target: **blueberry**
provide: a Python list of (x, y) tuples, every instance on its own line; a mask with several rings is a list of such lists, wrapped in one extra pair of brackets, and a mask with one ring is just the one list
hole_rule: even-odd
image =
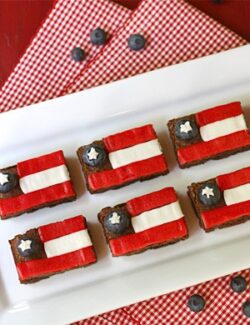
[(17, 176), (15, 174), (7, 172), (0, 172), (0, 193), (6, 193), (10, 191), (16, 187), (17, 183)]
[(85, 51), (79, 47), (77, 47), (73, 49), (71, 53), (71, 56), (74, 61), (79, 62), (83, 61), (85, 58)]
[(184, 119), (178, 121), (175, 126), (175, 132), (177, 137), (182, 140), (189, 140), (195, 138), (198, 134), (198, 130), (197, 126), (195, 122), (191, 120)]
[(231, 281), (230, 285), (232, 290), (235, 292), (240, 293), (246, 290), (247, 286), (247, 282), (245, 278), (239, 275), (239, 276), (234, 277)]
[(206, 183), (200, 187), (198, 193), (199, 199), (201, 202), (202, 203), (207, 206), (211, 206), (215, 205), (219, 202), (221, 198), (221, 194), (220, 190), (216, 184), (214, 183)]
[(128, 216), (123, 212), (118, 210), (110, 213), (104, 218), (104, 225), (107, 230), (113, 233), (118, 234), (122, 234), (129, 226), (130, 222)]
[(145, 46), (146, 41), (143, 35), (138, 34), (134, 34), (130, 36), (128, 40), (128, 46), (131, 50), (138, 51), (144, 48)]
[(17, 249), (19, 253), (22, 257), (29, 257), (33, 255), (35, 253), (37, 245), (36, 244), (34, 240), (30, 238), (26, 237), (24, 238), (22, 238), (17, 241)]
[(83, 153), (83, 161), (88, 165), (92, 167), (95, 167), (100, 166), (105, 162), (107, 155), (105, 150), (99, 146), (97, 145), (88, 145), (90, 146), (86, 147)]
[(197, 294), (193, 294), (189, 299), (187, 304), (191, 311), (196, 312), (198, 312), (204, 309), (205, 305), (205, 301), (203, 297)]
[(249, 300), (245, 302), (242, 307), (243, 313), (245, 316), (250, 318), (250, 300)]
[(97, 29), (94, 29), (91, 33), (90, 37), (91, 41), (94, 45), (102, 45), (106, 43), (107, 37), (106, 33), (103, 29), (99, 28), (95, 28)]

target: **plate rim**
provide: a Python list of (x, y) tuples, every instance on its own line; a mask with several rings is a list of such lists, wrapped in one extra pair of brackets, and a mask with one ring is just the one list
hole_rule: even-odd
[[(142, 297), (141, 293), (133, 292), (133, 300), (129, 295), (128, 288), (133, 288), (136, 284), (140, 283), (140, 277), (143, 273), (144, 281), (149, 275), (149, 271), (142, 270), (122, 275), (117, 279), (109, 279), (105, 280), (105, 288), (109, 288), (112, 280), (112, 287), (116, 282), (120, 289), (119, 299), (122, 291), (123, 298), (116, 302), (116, 294), (105, 302), (106, 306), (96, 306), (96, 308), (91, 310), (86, 306), (85, 311), (81, 304), (70, 301), (72, 294), (79, 298), (83, 292), (91, 291), (94, 286), (78, 289), (61, 295), (29, 304), (26, 302), (8, 309), (0, 306), (0, 320), (3, 325), (7, 324), (18, 317), (20, 324), (29, 324), (35, 319), (40, 319), (37, 324), (42, 324), (47, 316), (46, 324), (59, 324), (63, 321), (68, 323), (92, 316), (143, 300), (173, 291), (172, 288), (163, 288), (157, 279), (157, 264), (150, 267), (151, 276), (155, 274), (155, 288), (154, 292), (145, 290)], [(158, 78), (163, 78), (170, 79), (173, 75), (197, 69), (202, 69), (203, 66), (232, 64), (240, 66), (249, 58), (250, 50), (250, 44), (242, 47), (190, 61), (142, 74), (126, 79), (59, 98), (33, 105), (23, 109), (4, 113), (0, 115), (0, 128), (2, 128), (5, 136), (17, 129), (21, 128), (20, 123), (24, 123), (27, 118), (33, 118), (38, 116), (38, 120), (45, 121), (48, 115), (59, 109), (63, 109), (62, 117), (70, 102), (84, 101), (87, 96), (109, 96), (112, 91), (120, 91), (128, 84), (140, 84), (144, 79), (146, 83), (151, 83)], [(225, 256), (224, 264), (227, 270), (225, 274), (217, 274), (217, 276), (215, 271), (210, 278), (199, 273), (198, 269), (194, 272), (187, 286), (181, 281), (182, 273), (178, 274), (180, 281), (180, 287), (174, 289), (176, 290), (222, 276), (238, 270), (230, 269), (230, 256)], [(59, 320), (53, 313), (56, 304), (59, 309), (63, 301), (69, 305), (67, 315), (63, 314)], [(198, 255), (199, 263), (204, 260), (211, 259), (216, 265), (217, 261), (211, 252), (202, 251)], [(23, 144), (30, 139), (30, 134), (25, 131), (24, 140), (20, 138), (20, 142), (8, 144), (14, 147)], [(244, 242), (249, 243), (249, 239), (243, 237), (240, 242), (231, 244), (233, 250)], [(246, 255), (242, 254), (241, 259), (241, 263), (246, 268), (250, 266), (246, 261)], [(60, 124), (56, 131), (58, 133), (64, 119), (68, 119), (69, 113), (67, 112), (65, 116), (60, 119)], [(3, 140), (0, 140), (0, 153), (4, 152), (6, 147)], [(239, 78), (250, 77), (250, 73), (245, 72), (245, 76), (236, 75), (236, 83)], [(74, 108), (74, 112), (78, 114), (83, 110), (79, 105)], [(100, 108), (99, 103), (95, 108), (93, 115), (97, 113)], [(127, 287), (121, 284), (121, 279), (126, 280)], [(129, 111), (123, 109), (119, 114), (127, 114)], [(92, 115), (88, 123), (93, 123), (95, 120)], [(105, 118), (104, 113), (100, 115), (99, 120)], [(45, 316), (43, 313), (44, 308), (49, 311)], [(72, 124), (72, 116), (68, 127), (70, 128)], [(48, 128), (52, 128), (53, 123), (49, 123)], [(82, 119), (79, 119), (78, 125), (82, 123)], [(137, 103), (135, 103), (130, 111), (132, 111)], [(39, 137), (39, 131), (35, 136)], [(139, 285), (143, 288), (143, 282)], [(115, 114), (113, 111), (108, 114)], [(41, 301), (44, 307), (40, 306)], [(223, 81), (219, 79), (219, 84)], [(184, 83), (188, 81), (185, 78)]]

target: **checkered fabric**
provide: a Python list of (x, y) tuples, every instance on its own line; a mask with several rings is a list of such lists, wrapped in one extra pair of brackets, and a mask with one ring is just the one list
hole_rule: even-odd
[[(164, 325), (245, 325), (250, 324), (250, 319), (245, 316), (242, 311), (242, 306), (244, 302), (250, 299), (250, 270), (246, 270), (234, 274), (203, 283), (202, 284), (174, 292), (132, 305), (75, 323), (74, 325)], [(205, 309), (198, 313), (191, 312), (187, 306), (188, 298), (194, 294), (202, 295), (206, 302)], [(230, 287), (231, 279), (235, 276), (240, 274), (248, 281), (248, 289), (242, 293), (234, 293)]]
[[(64, 93), (70, 93), (113, 81), (155, 69), (189, 60), (218, 52), (242, 45), (246, 43), (243, 39), (208, 17), (182, 0), (143, 0), (140, 5), (123, 27), (121, 28), (116, 36), (98, 57), (93, 62), (86, 66), (85, 71), (78, 76), (71, 85), (66, 88)], [(143, 51), (136, 52), (129, 49), (127, 43), (128, 37), (134, 33), (141, 33), (146, 37), (147, 45)]]
[[(0, 91), (0, 112), (42, 101), (66, 94), (131, 76), (140, 73), (199, 57), (246, 44), (246, 41), (181, 0), (143, 0), (138, 8), (132, 13), (128, 10), (108, 0), (92, 0), (70, 1), (57, 0), (54, 7), (18, 64)], [(109, 33), (109, 41), (106, 46), (102, 47), (93, 46), (90, 42), (90, 31), (98, 26), (103, 28)], [(145, 50), (139, 52), (135, 52), (128, 49), (127, 40), (132, 33), (143, 33), (148, 41)], [(88, 53), (85, 61), (81, 63), (74, 62), (70, 57), (71, 50), (78, 45)]]
[[(107, 33), (110, 40), (118, 28), (122, 26), (129, 16), (130, 12), (129, 10), (109, 0), (83, 0), (79, 1), (71, 0), (58, 0), (42, 26), (11, 75), (0, 91), (0, 111), (6, 111), (59, 96), (65, 86), (71, 82), (87, 63), (94, 59), (96, 55), (102, 51), (103, 46), (95, 46), (90, 43), (90, 33), (94, 28), (102, 27)], [(76, 62), (71, 59), (71, 52), (74, 47), (80, 47), (84, 49), (87, 55), (86, 60), (80, 63)]]

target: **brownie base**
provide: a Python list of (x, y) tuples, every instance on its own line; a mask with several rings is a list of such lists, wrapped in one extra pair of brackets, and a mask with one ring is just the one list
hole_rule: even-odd
[(238, 153), (243, 152), (250, 150), (250, 146), (244, 146), (246, 147), (242, 147), (232, 150), (226, 151), (217, 155), (211, 156), (208, 158), (197, 161), (192, 162), (181, 165), (179, 162), (176, 149), (175, 150), (175, 154), (180, 168), (183, 169), (198, 165), (206, 163), (208, 161), (213, 160), (217, 160), (225, 158)]
[(122, 235), (125, 236), (128, 235), (135, 234), (135, 232), (132, 226), (131, 221), (132, 216), (129, 212), (126, 207), (126, 203), (122, 203), (117, 205), (113, 207), (107, 207), (102, 209), (98, 214), (98, 219), (101, 224), (104, 234), (106, 242), (108, 245), (110, 250), (113, 257), (128, 256), (137, 254), (141, 253), (150, 249), (154, 249), (169, 245), (174, 244), (189, 237), (188, 233), (184, 236), (167, 240), (160, 243), (150, 245), (150, 244), (140, 249), (132, 251), (126, 254), (116, 255), (113, 254), (112, 249), (110, 245), (110, 241), (113, 239), (119, 238), (121, 235), (112, 233), (108, 231), (104, 225), (104, 221), (106, 216), (111, 212), (119, 210), (126, 214), (129, 218), (130, 219), (128, 228), (126, 230)]
[[(88, 191), (92, 194), (102, 193), (107, 191), (110, 190), (115, 190), (126, 186), (137, 182), (139, 181), (141, 182), (145, 181), (161, 176), (167, 175), (169, 172), (169, 170), (164, 171), (166, 172), (156, 173), (149, 176), (144, 177), (136, 179), (135, 180), (126, 182), (120, 185), (110, 187), (102, 189), (95, 191), (91, 189), (88, 183), (87, 179), (87, 175), (84, 173), (85, 179), (86, 180), (86, 184)], [(84, 172), (84, 169), (83, 171)]]
[(198, 220), (200, 227), (206, 231), (208, 231), (205, 228), (203, 221), (198, 211), (197, 210), (195, 203), (195, 198), (194, 198), (195, 196), (192, 185), (188, 187), (188, 189), (187, 193), (190, 199), (193, 209), (195, 212), (195, 214)]
[[(250, 150), (250, 145), (242, 147), (232, 150), (225, 151), (216, 155), (211, 155), (211, 156), (204, 159), (194, 161), (183, 164), (180, 164), (178, 157), (177, 150), (179, 149), (177, 145), (176, 144), (175, 129), (175, 125), (176, 121), (180, 120), (181, 118), (177, 119), (174, 119), (169, 121), (167, 125), (169, 130), (170, 136), (174, 149), (175, 156), (177, 161), (180, 168), (183, 169), (198, 165), (203, 164), (210, 160), (217, 160), (225, 158), (234, 154)], [(189, 142), (190, 145), (194, 144), (200, 141), (201, 140), (197, 141), (196, 140)], [(188, 116), (183, 117), (191, 119), (193, 115)], [(200, 137), (197, 138), (200, 139)]]
[(172, 240), (169, 240), (159, 244), (149, 245), (151, 246), (146, 246), (145, 248), (131, 252), (127, 254), (119, 255), (113, 255), (111, 248), (110, 250), (111, 252), (113, 257), (129, 256), (139, 254), (151, 249), (156, 249), (162, 247), (171, 245), (189, 238), (189, 236), (188, 234), (182, 237), (176, 238)]
[[(53, 272), (40, 276), (32, 277), (26, 280), (23, 280), (19, 278), (19, 282), (22, 284), (30, 284), (35, 283), (48, 278), (57, 274), (61, 274), (75, 269), (84, 268), (96, 263), (97, 262), (97, 258), (96, 253), (94, 246), (93, 245), (93, 250), (95, 254), (96, 260), (92, 262), (85, 265), (82, 265), (78, 266), (68, 269), (57, 272)], [(29, 258), (21, 257), (17, 252), (15, 243), (19, 238), (27, 235), (30, 237), (35, 238), (38, 236), (37, 231), (37, 229), (30, 229), (32, 230), (28, 230), (25, 234), (20, 234), (15, 236), (13, 239), (9, 240), (9, 244), (10, 244), (13, 257), (15, 264), (15, 265), (19, 263), (24, 262), (29, 260)], [(36, 256), (37, 259), (46, 258), (46, 254), (44, 250), (41, 246)], [(93, 242), (91, 233), (90, 233), (88, 229), (88, 233), (91, 240), (91, 242)]]
[(203, 221), (200, 214), (197, 209), (196, 204), (195, 206), (194, 194), (193, 190), (192, 185), (188, 187), (188, 191), (187, 193), (189, 197), (197, 218), (199, 222), (200, 227), (206, 232), (208, 233), (213, 231), (217, 229), (221, 229), (226, 228), (240, 224), (250, 220), (250, 215), (243, 216), (234, 220), (229, 221), (227, 222), (208, 229), (205, 228)]
[(28, 280), (26, 280), (24, 281), (19, 278), (20, 283), (23, 284), (29, 284), (36, 283), (42, 280), (44, 280), (50, 278), (50, 277), (58, 274), (62, 274), (69, 271), (77, 269), (84, 268), (96, 263), (98, 261), (95, 261), (83, 266), (79, 266), (58, 272), (47, 274), (49, 275), (38, 277), (34, 277)]
[(75, 201), (77, 197), (76, 194), (75, 195), (65, 199), (58, 200), (48, 204), (42, 204), (35, 207), (33, 207), (29, 209), (15, 213), (12, 214), (7, 216), (0, 216), (1, 221), (2, 220), (6, 220), (10, 218), (17, 217), (23, 214), (27, 213), (31, 213), (37, 210), (48, 207), (53, 207), (60, 204), (70, 202)]
[[(142, 182), (148, 180), (152, 179), (159, 176), (163, 176), (169, 173), (169, 172), (168, 168), (166, 171), (149, 175), (149, 176), (138, 178), (134, 180), (126, 182), (122, 184), (97, 190), (93, 190), (89, 185), (88, 181), (88, 177), (91, 172), (90, 173), (89, 167), (86, 166), (82, 158), (82, 154), (86, 146), (83, 146), (77, 149), (77, 155), (81, 165), (82, 171), (84, 175), (86, 186), (88, 190), (91, 194), (96, 194), (105, 192), (109, 190), (112, 190), (121, 188), (138, 181)], [(107, 161), (104, 166), (103, 170), (109, 170), (112, 168), (110, 163), (111, 162)], [(92, 143), (95, 144), (103, 146), (102, 141), (97, 140)], [(95, 167), (93, 170), (94, 172), (99, 171), (99, 169)]]

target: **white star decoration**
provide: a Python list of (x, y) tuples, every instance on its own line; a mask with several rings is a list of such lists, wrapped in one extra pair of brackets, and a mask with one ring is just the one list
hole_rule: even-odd
[(120, 218), (121, 218), (119, 214), (117, 212), (113, 212), (111, 218), (110, 219), (110, 223), (113, 224), (119, 224), (120, 222)]
[(21, 242), (18, 246), (22, 251), (23, 252), (27, 250), (31, 249), (31, 247), (32, 241), (30, 240), (21, 240)]
[(180, 125), (180, 132), (183, 133), (189, 133), (187, 132), (192, 131), (192, 128), (190, 124), (190, 121), (186, 121), (185, 123)]
[(6, 174), (0, 173), (0, 184), (3, 185), (4, 185), (4, 184), (9, 182), (8, 177), (8, 175)]
[(202, 191), (202, 195), (206, 195), (208, 199), (209, 198), (211, 197), (209, 196), (214, 196), (214, 190), (213, 189), (208, 187), (207, 185)]
[(89, 159), (89, 160), (93, 160), (97, 159), (97, 158), (99, 154), (95, 149), (94, 147), (91, 147), (90, 151), (87, 153), (87, 155)]

